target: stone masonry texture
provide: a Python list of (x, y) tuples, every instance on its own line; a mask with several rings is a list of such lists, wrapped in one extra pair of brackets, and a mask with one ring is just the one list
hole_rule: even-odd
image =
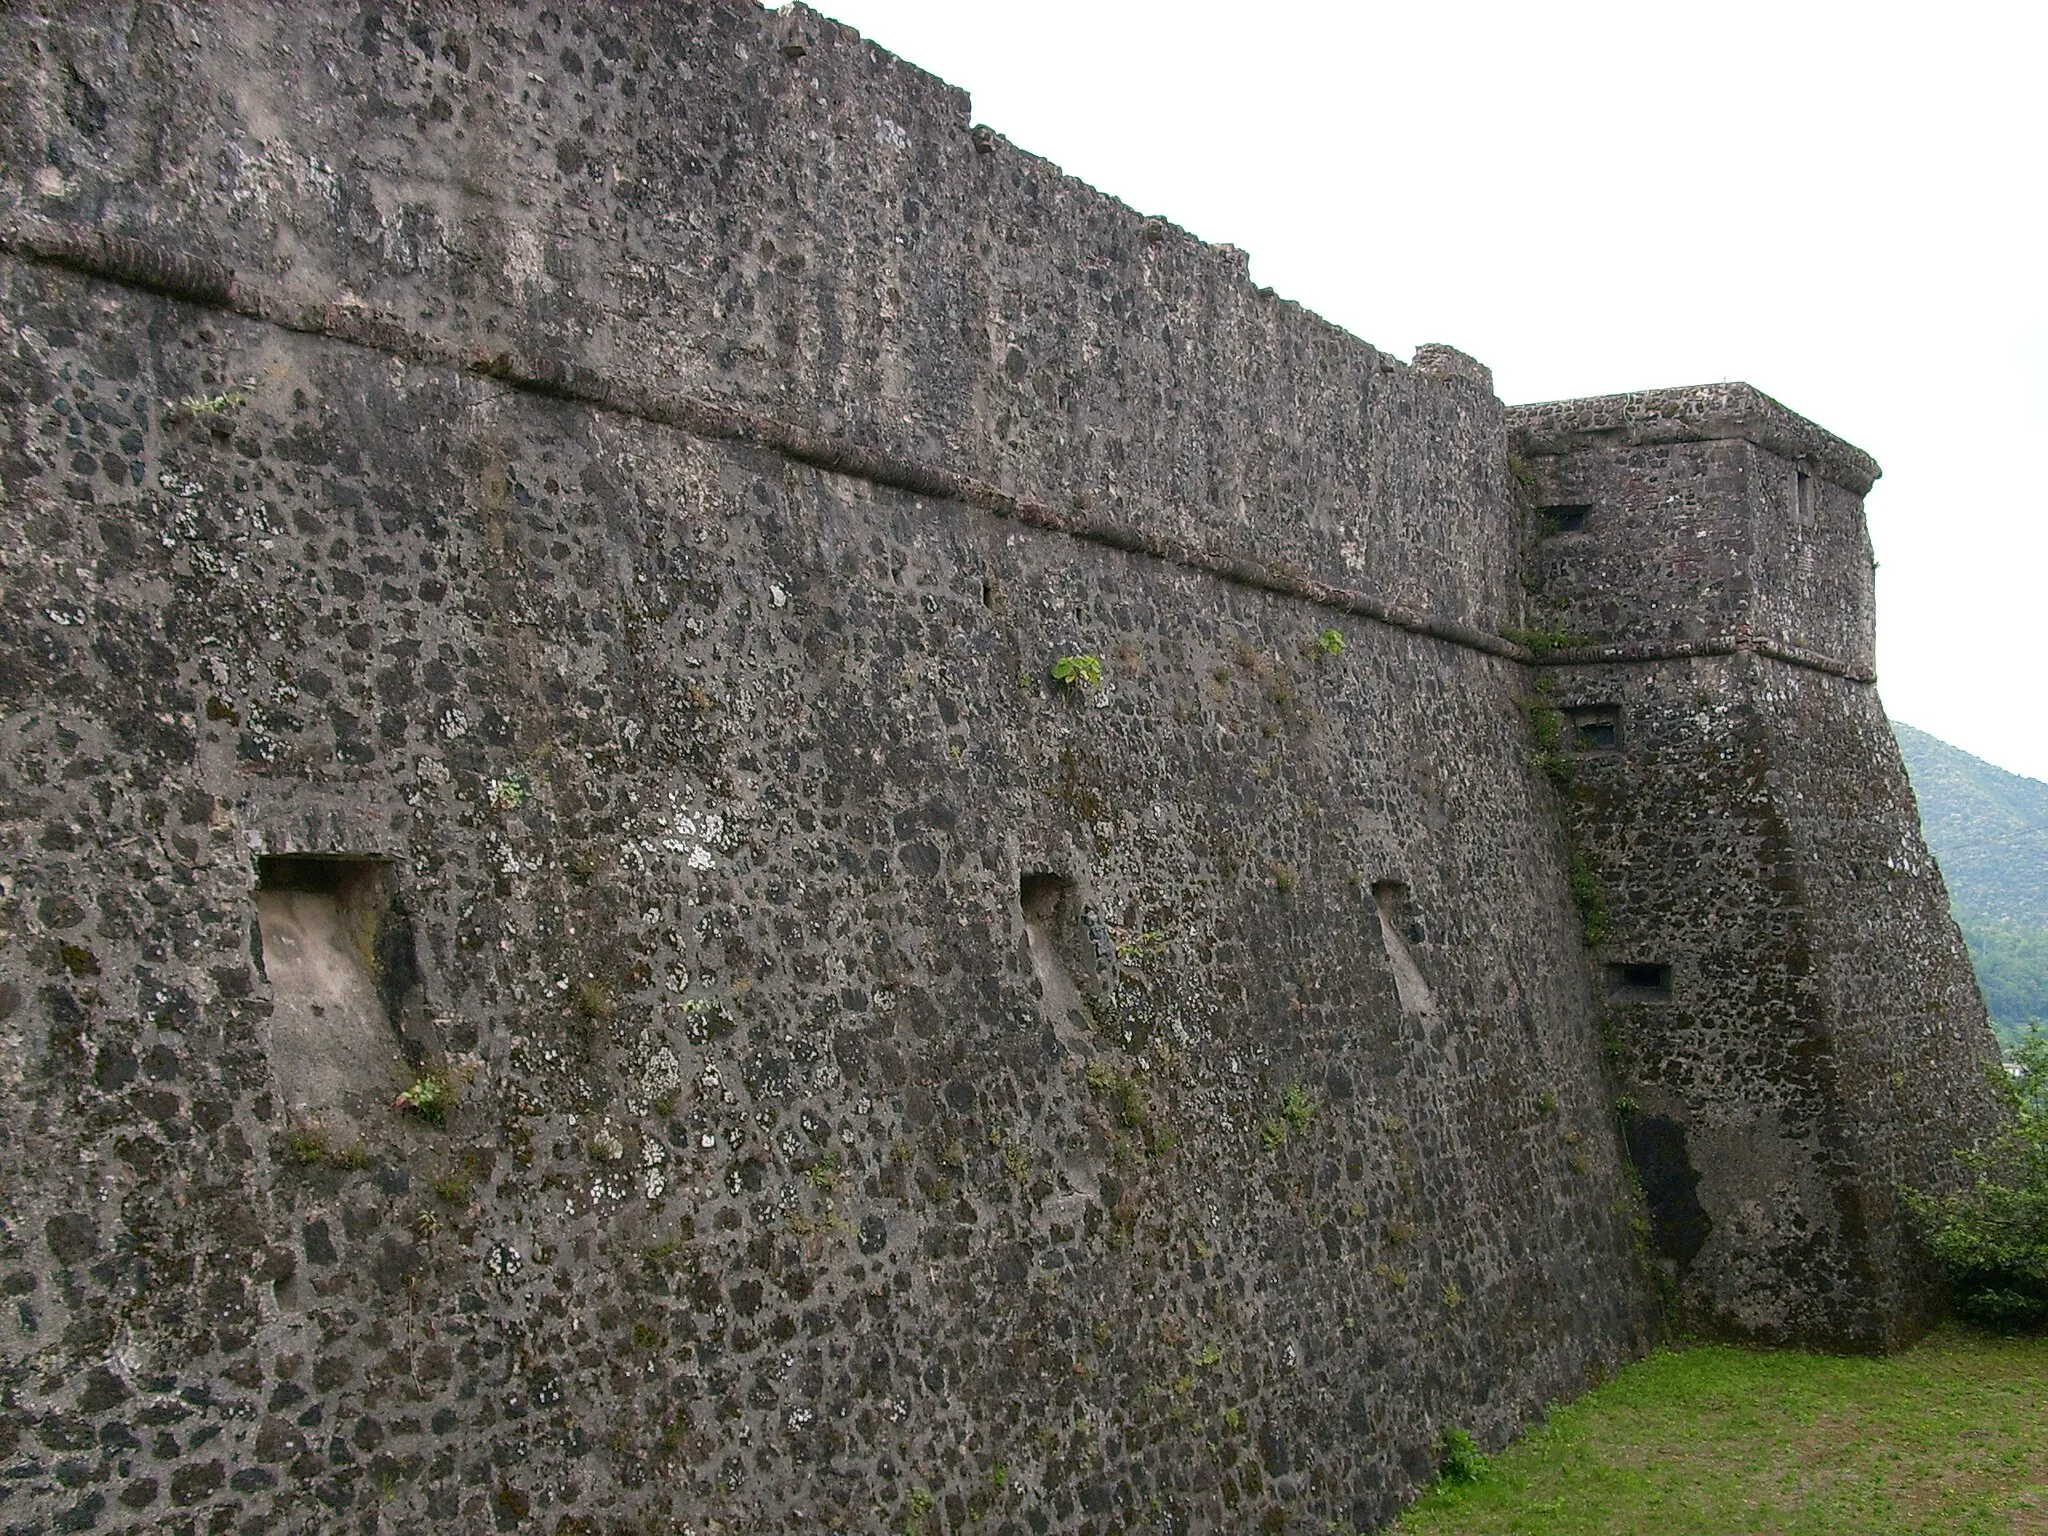
[(1380, 1527), (1431, 1477), (1444, 1430), (1494, 1445), (1671, 1331), (1869, 1349), (1909, 1340), (1940, 1304), (1901, 1204), (1995, 1125), (1989, 1033), (1870, 677), (1869, 459), (1743, 385), (1506, 409), (1482, 366), (1444, 346), (1402, 364), (1248, 282), (1243, 256), (1126, 209), (971, 123), (964, 96), (798, 5), (16, 4), (0, 24), (0, 1291), (0, 1530), (27, 1532), (1301, 1532)]

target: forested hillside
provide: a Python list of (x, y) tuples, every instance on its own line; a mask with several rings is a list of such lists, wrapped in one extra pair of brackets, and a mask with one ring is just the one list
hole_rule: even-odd
[(1912, 727), (1894, 722), (1894, 729), (1919, 801), (1926, 838), (1941, 867), (1991, 1015), (2002, 1040), (2009, 1044), (2032, 1023), (2048, 1029), (2048, 784), (2007, 772)]

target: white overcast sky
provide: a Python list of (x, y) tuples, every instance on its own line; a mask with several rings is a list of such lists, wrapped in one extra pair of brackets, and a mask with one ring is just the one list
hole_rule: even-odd
[(1478, 0), (1220, 5), (1120, 0), (825, 0), (820, 9), (973, 95), (975, 119), (1138, 209), (1249, 251), (1252, 277), (1402, 358), (1422, 341), (1450, 342), (1486, 362), (1511, 403), (1727, 379), (1745, 379), (1872, 453), (1886, 470), (1868, 505), (1879, 566), (1879, 684), (1890, 713), (2010, 769), (2048, 780), (2048, 298), (2042, 248), (2048, 165), (2048, 4), (2030, 3), (1543, 3)]

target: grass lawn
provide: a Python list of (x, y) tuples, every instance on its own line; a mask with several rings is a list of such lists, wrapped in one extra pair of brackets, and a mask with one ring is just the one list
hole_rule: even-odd
[(1479, 1482), (1428, 1493), (1394, 1528), (1406, 1536), (1729, 1536), (1734, 1533), (1813, 1536), (2048, 1533), (2048, 1339), (2005, 1339), (1945, 1330), (1908, 1352), (1891, 1358), (1848, 1358), (1710, 1347), (1661, 1352), (1624, 1370), (1607, 1385), (1556, 1411), (1500, 1454)]

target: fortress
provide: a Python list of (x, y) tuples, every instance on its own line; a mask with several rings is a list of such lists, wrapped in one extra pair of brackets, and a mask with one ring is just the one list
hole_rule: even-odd
[(1383, 1525), (1431, 1475), (1447, 1428), (1495, 1445), (1670, 1332), (1869, 1350), (1910, 1340), (1939, 1305), (1900, 1192), (1951, 1186), (1954, 1150), (1995, 1124), (1986, 1021), (1873, 684), (1867, 456), (1741, 384), (1504, 408), (1477, 362), (1432, 346), (1405, 365), (1248, 282), (1243, 256), (1131, 211), (971, 123), (966, 97), (800, 6), (135, 3), (0, 13), (0, 293), (11, 329), (0, 386), (0, 1287), (0, 1528), (23, 1532), (1321, 1532)]

